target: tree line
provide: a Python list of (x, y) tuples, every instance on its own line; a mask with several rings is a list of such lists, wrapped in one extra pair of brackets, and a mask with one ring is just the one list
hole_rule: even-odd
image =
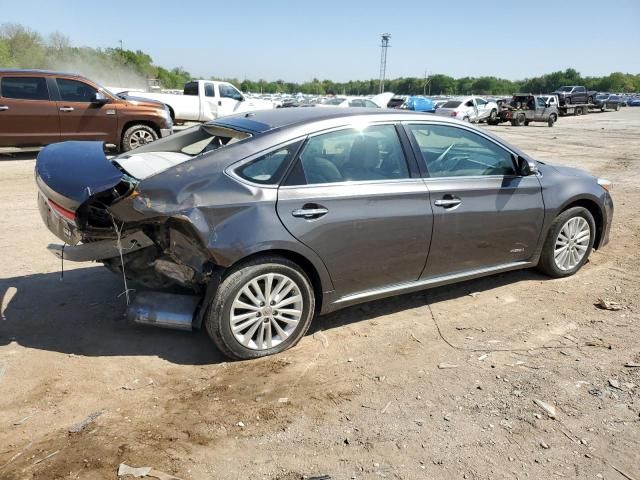
[[(149, 79), (157, 80), (164, 89), (179, 89), (193, 77), (181, 67), (169, 69), (154, 64), (151, 56), (139, 50), (134, 51), (120, 48), (105, 48), (73, 47), (68, 37), (58, 32), (45, 37), (19, 24), (2, 24), (0, 28), (0, 68), (38, 68), (73, 71), (109, 86), (145, 88)], [(563, 85), (584, 85), (591, 90), (615, 92), (640, 92), (640, 74), (615, 72), (603, 77), (582, 76), (574, 68), (516, 81), (489, 76), (455, 78), (440, 73), (426, 77), (405, 77), (385, 80), (385, 90), (401, 94), (453, 95), (457, 94), (506, 95), (518, 92), (545, 93), (550, 92)], [(260, 93), (285, 93), (366, 95), (379, 93), (379, 79), (340, 81), (314, 79), (300, 83), (278, 80), (274, 81), (211, 77), (211, 79), (230, 81), (245, 92)]]

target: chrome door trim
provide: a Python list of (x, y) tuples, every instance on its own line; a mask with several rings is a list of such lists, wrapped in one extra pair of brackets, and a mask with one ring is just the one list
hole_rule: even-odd
[(518, 261), (456, 273), (439, 276), (406, 283), (391, 285), (377, 289), (360, 292), (341, 297), (334, 302), (334, 304), (353, 304), (375, 299), (409, 292), (470, 279), (501, 272), (534, 266), (534, 263), (527, 261)]

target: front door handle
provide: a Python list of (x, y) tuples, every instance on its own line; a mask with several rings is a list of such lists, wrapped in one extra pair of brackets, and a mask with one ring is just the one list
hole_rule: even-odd
[(74, 111), (74, 108), (72, 107), (61, 107), (58, 109), (62, 112), (70, 112)]
[(0, 105), (0, 111), (4, 111), (9, 110), (9, 106), (4, 105)]
[(307, 206), (306, 204), (303, 208), (292, 211), (292, 216), (297, 217), (308, 219), (314, 219), (322, 217), (328, 213), (328, 209), (319, 205)]
[(433, 203), (437, 206), (439, 206), (445, 208), (450, 208), (455, 207), (461, 204), (462, 202), (461, 198), (447, 196), (447, 197), (437, 200)]

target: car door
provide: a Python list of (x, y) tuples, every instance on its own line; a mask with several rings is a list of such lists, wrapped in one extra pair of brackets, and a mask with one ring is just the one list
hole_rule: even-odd
[[(216, 93), (215, 84), (212, 82), (200, 82), (202, 85), (202, 91), (199, 97), (201, 98), (200, 105), (201, 110), (200, 117), (200, 121), (206, 121), (214, 119), (221, 115), (220, 96)], [(198, 91), (198, 82), (191, 82), (195, 87), (196, 91)]]
[(520, 176), (516, 174), (513, 154), (504, 147), (488, 137), (471, 129), (457, 126), (428, 123), (405, 124), (414, 148), (419, 154), (433, 208), (433, 232), (429, 256), (423, 278), (469, 272), (484, 268), (524, 262), (534, 254), (541, 232), (544, 213), (540, 183), (537, 176)]
[(481, 98), (474, 98), (475, 101), (477, 109), (477, 120), (484, 119), (487, 115), (488, 117), (489, 112), (487, 112), (487, 101)]
[(417, 165), (409, 167), (396, 127), (392, 124), (376, 124), (363, 128), (344, 128), (311, 136), (303, 146), (288, 177), (279, 189), (277, 209), (280, 220), (293, 236), (318, 254), (328, 269), (338, 296), (344, 295), (417, 280), (425, 265), (431, 234), (432, 220), (427, 188), (417, 172)]
[(218, 112), (218, 116), (222, 116), (231, 114), (235, 112), (241, 102), (244, 101), (244, 97), (236, 88), (229, 84), (219, 83), (218, 86), (219, 91)]
[(118, 144), (119, 139), (116, 138), (117, 126), (117, 111), (113, 104), (107, 103), (98, 103), (94, 101), (99, 90), (91, 85), (78, 79), (73, 78), (55, 77), (55, 83), (58, 93), (58, 99), (57, 104), (60, 117), (60, 130), (61, 140), (95, 140)]
[(5, 75), (0, 77), (0, 147), (11, 147), (38, 146), (56, 142), (60, 140), (60, 127), (57, 107), (55, 102), (50, 99), (48, 84), (44, 76), (19, 76)]
[(574, 91), (574, 97), (576, 100), (572, 103), (587, 103), (588, 98), (587, 94), (586, 89), (585, 87), (577, 87)]
[(534, 117), (536, 121), (546, 121), (548, 118), (550, 110), (550, 107), (547, 106), (547, 103), (543, 97), (535, 97), (535, 110)]

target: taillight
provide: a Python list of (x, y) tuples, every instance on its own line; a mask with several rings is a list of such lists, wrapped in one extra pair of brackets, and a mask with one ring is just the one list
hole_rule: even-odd
[(454, 117), (458, 114), (456, 113), (458, 112), (454, 111), (452, 113), (451, 111), (451, 116)]
[(72, 211), (65, 208), (53, 201), (49, 199), (48, 198), (48, 202), (52, 209), (54, 210), (63, 217), (72, 221), (75, 221), (75, 212)]

